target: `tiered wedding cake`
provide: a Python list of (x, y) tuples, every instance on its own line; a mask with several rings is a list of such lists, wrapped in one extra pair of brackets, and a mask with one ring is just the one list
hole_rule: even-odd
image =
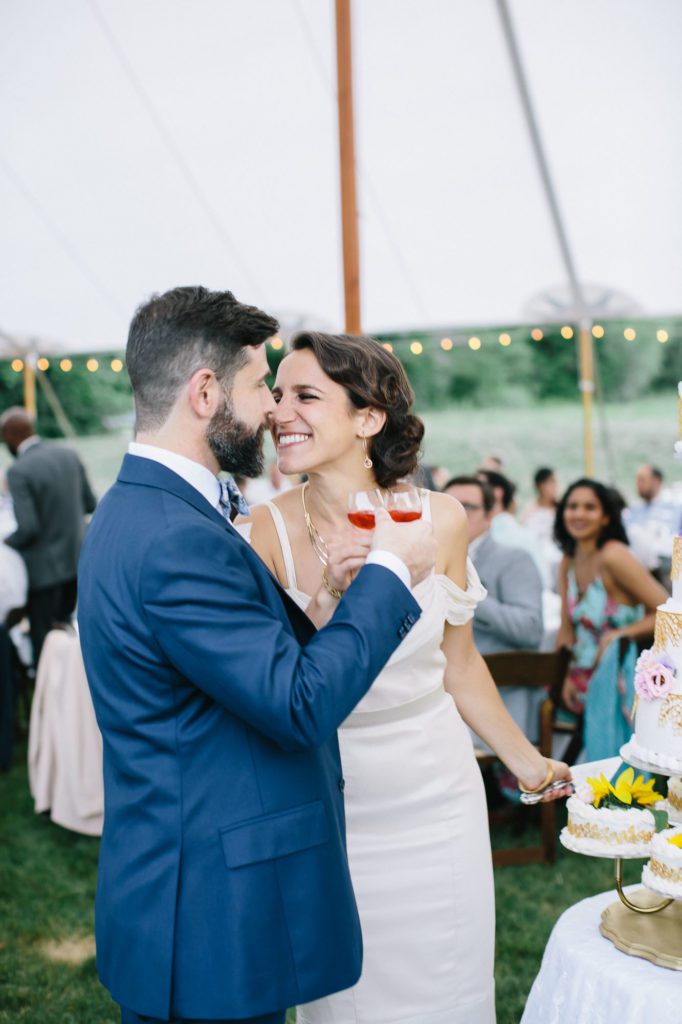
[(642, 652), (638, 660), (635, 675), (636, 703), (634, 736), (622, 751), (622, 756), (627, 760), (629, 755), (635, 759), (665, 770), (682, 773), (682, 535), (674, 538), (671, 577), (673, 596), (657, 609), (653, 649)]
[(590, 778), (567, 802), (568, 821), (560, 836), (562, 844), (572, 851), (593, 856), (622, 857), (628, 858), (647, 857), (656, 829), (655, 814), (648, 808), (662, 800), (662, 794), (655, 791), (653, 778), (645, 783), (641, 774), (635, 776), (633, 768), (627, 767), (613, 783), (601, 775), (597, 778)]

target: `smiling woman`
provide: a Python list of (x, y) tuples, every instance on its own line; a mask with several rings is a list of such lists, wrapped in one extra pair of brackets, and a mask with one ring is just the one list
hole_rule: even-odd
[[(595, 671), (599, 666), (598, 690), (610, 693), (616, 734), (625, 729), (624, 743), (630, 732), (628, 695), (619, 699), (617, 686), (621, 666), (614, 649), (606, 659), (606, 652), (615, 640), (637, 641), (653, 634), (655, 608), (668, 598), (665, 590), (637, 560), (630, 550), (617, 503), (604, 484), (584, 477), (570, 485), (558, 506), (554, 534), (565, 555), (559, 569), (559, 587), (562, 600), (562, 621), (556, 647), (569, 646), (573, 652), (573, 661), (563, 687), (563, 700), (569, 711), (578, 715), (587, 710), (587, 732), (592, 736), (590, 698)], [(588, 744), (588, 760), (617, 754), (617, 748), (603, 752), (592, 747)], [(606, 722), (595, 723), (594, 733), (605, 734)], [(633, 643), (623, 664), (632, 662), (635, 652)]]
[(446, 495), (421, 491), (421, 521), (393, 523), (382, 509), (375, 508), (373, 529), (354, 529), (348, 522), (349, 494), (384, 490), (384, 503), (407, 500), (406, 480), (415, 468), (424, 425), (411, 413), (412, 392), (399, 361), (371, 338), (306, 333), (299, 335), (278, 369), (271, 426), (282, 473), (307, 473), (305, 488), (294, 488), (253, 512), (252, 543), (292, 597), (319, 627), (329, 621), (343, 629), (345, 609), (343, 594), (365, 571), (365, 560), (391, 553), (381, 549), (388, 530), (416, 531), (421, 544), (437, 542), (436, 570), (412, 588), (423, 614), (339, 730), (349, 862), (362, 925), (365, 951), (362, 980), (353, 988), (299, 1008), (299, 1024), (355, 1024), (366, 1019), (391, 1024), (407, 1019), (433, 1024), (492, 1024), (494, 1017), (493, 976), (493, 905), (491, 859), (482, 781), (465, 721), (486, 738), (528, 788), (539, 789), (547, 777), (568, 778), (567, 766), (545, 763), (512, 722), (472, 641), (470, 622), (476, 602), (486, 595), (468, 559), (466, 517), (459, 503)]

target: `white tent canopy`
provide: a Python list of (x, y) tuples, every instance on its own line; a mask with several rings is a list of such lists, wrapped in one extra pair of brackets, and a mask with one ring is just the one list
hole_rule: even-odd
[[(121, 347), (132, 311), (147, 294), (179, 284), (196, 283), (233, 290), (239, 298), (334, 328), (342, 327), (342, 287), (335, 92), (334, 9), (330, 0), (72, 0), (5, 0), (1, 12), (0, 167), (0, 330), (47, 352)], [(565, 280), (493, 0), (356, 0), (353, 11), (363, 319), (365, 330), (522, 321), (530, 297)], [(599, 0), (511, 0), (510, 5), (551, 170), (580, 278), (627, 294), (645, 315), (682, 313), (682, 192), (679, 188), (682, 7), (678, 0)]]

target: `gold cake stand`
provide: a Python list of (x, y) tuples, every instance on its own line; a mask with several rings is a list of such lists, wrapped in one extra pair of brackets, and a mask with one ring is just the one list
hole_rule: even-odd
[(656, 893), (647, 888), (641, 888), (628, 895), (622, 889), (622, 858), (616, 858), (614, 876), (619, 900), (611, 904), (602, 912), (600, 932), (626, 954), (646, 959), (662, 967), (682, 971), (682, 900), (667, 898), (662, 900)]
[[(614, 877), (618, 900), (606, 907), (601, 916), (600, 932), (625, 954), (646, 959), (662, 967), (682, 971), (682, 899), (663, 898), (652, 890), (644, 887), (626, 895), (623, 887), (623, 857), (615, 857), (614, 862)], [(660, 775), (672, 775), (677, 773), (629, 756), (626, 744), (620, 751), (622, 760), (636, 768)], [(607, 854), (588, 854), (594, 856), (612, 858)], [(647, 859), (644, 857), (629, 857), (626, 859)]]

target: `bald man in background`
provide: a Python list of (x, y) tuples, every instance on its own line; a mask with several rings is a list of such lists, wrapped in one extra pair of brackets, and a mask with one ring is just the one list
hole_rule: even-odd
[(69, 621), (76, 605), (76, 584), (77, 564), (84, 532), (86, 514), (94, 511), (96, 500), (82, 464), (74, 451), (66, 446), (44, 442), (35, 432), (33, 418), (22, 407), (12, 407), (0, 417), (0, 435), (16, 461), (7, 471), (7, 481), (13, 501), (17, 528), (4, 542), (20, 553), (25, 561), (29, 580), (28, 607), (35, 666), (38, 661), (45, 637), (54, 624)]

